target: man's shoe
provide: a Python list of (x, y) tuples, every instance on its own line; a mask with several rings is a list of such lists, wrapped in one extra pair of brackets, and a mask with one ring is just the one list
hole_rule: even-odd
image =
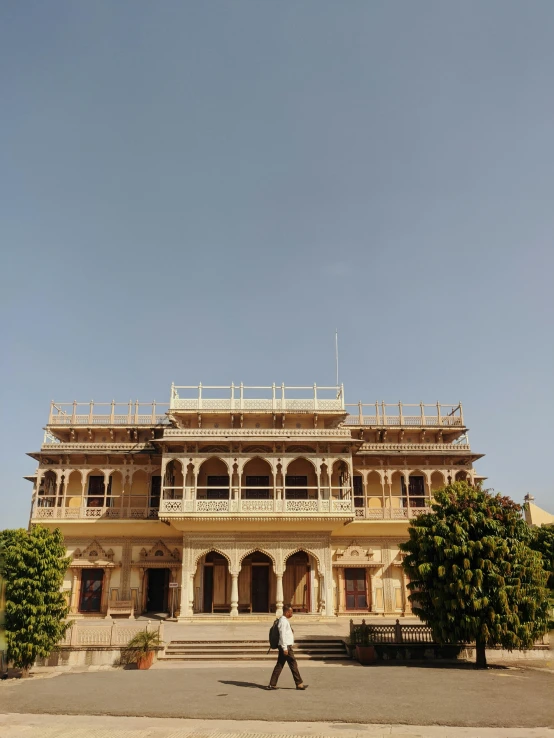
[(304, 691), (305, 690), (308, 688), (308, 685), (300, 684), (301, 685), (297, 685), (296, 688), (298, 690)]
[(278, 687), (270, 685), (269, 685), (265, 688), (268, 690), (277, 690), (278, 688)]

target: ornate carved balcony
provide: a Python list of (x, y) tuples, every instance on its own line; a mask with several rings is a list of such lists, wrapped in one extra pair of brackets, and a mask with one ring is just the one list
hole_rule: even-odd
[(402, 507), (396, 508), (394, 507), (376, 508), (363, 507), (355, 508), (355, 520), (374, 520), (400, 521), (413, 519), (424, 513), (433, 512), (429, 505), (424, 507)]
[(346, 428), (322, 429), (268, 428), (167, 428), (164, 432), (164, 439), (197, 438), (221, 439), (226, 438), (241, 438), (246, 437), (250, 438), (271, 439), (275, 438), (282, 440), (289, 438), (316, 439), (321, 438), (327, 440), (338, 439), (342, 441), (351, 439), (351, 431)]
[(406, 443), (383, 443), (362, 443), (357, 452), (373, 452), (382, 454), (387, 452), (404, 454), (411, 453), (427, 453), (432, 452), (441, 453), (465, 453), (471, 451), (470, 445), (463, 443), (458, 444), (450, 443), (428, 443), (424, 444)]
[(96, 507), (46, 507), (34, 505), (32, 512), (32, 520), (78, 520), (82, 521), (109, 520), (154, 520), (158, 518), (158, 508), (124, 508)]
[(245, 499), (161, 499), (159, 515), (161, 519), (182, 518), (204, 516), (215, 518), (224, 516), (269, 517), (327, 517), (352, 519), (354, 515), (353, 510), (353, 501), (349, 499), (265, 499), (258, 500)]

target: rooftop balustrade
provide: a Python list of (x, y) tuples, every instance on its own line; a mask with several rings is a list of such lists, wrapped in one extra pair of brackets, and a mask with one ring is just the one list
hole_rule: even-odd
[(329, 387), (313, 385), (308, 387), (279, 385), (263, 386), (247, 386), (241, 383), (237, 385), (233, 384), (226, 386), (207, 386), (203, 385), (181, 386), (172, 385), (171, 391), (170, 410), (185, 411), (232, 412), (301, 412), (344, 413), (344, 390), (342, 385)]
[(392, 404), (381, 402), (382, 403), (365, 404), (360, 402), (356, 404), (346, 404), (345, 408), (348, 414), (344, 422), (346, 426), (425, 427), (448, 427), (461, 428), (465, 427), (461, 402), (456, 405), (432, 404), (421, 403), (417, 404), (396, 403)]
[(59, 403), (52, 401), (48, 421), (48, 426), (73, 426), (77, 425), (86, 426), (117, 426), (140, 425), (149, 426), (169, 423), (166, 412), (169, 407), (168, 403), (142, 403), (138, 401), (125, 403), (96, 403), (92, 401), (85, 403), (74, 402), (68, 403)]

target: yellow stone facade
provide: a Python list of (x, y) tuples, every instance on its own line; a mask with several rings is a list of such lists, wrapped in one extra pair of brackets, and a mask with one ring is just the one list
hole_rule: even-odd
[(31, 522), (61, 528), (72, 560), (64, 585), (74, 618), (168, 612), (184, 622), (204, 622), (224, 618), (269, 617), (290, 601), (301, 616), (316, 619), (358, 616), (404, 616), (410, 613), (398, 544), (405, 539), (409, 521), (428, 508), (434, 490), (452, 480), (478, 480), (472, 463), (481, 456), (471, 451), (461, 405), (345, 404), (343, 387), (244, 387), (199, 387), (172, 387), (168, 405), (52, 403), (42, 450), (30, 454), (39, 464), (34, 481)]

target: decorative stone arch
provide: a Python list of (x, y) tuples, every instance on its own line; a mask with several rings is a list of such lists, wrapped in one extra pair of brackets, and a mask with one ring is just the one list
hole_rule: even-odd
[(254, 546), (239, 554), (238, 558), (237, 567), (237, 571), (241, 570), (243, 560), (253, 553), (257, 552), (265, 555), (272, 561), (273, 565), (273, 570), (276, 575), (278, 572), (278, 566), (277, 561), (275, 555), (261, 545), (262, 546)]
[(289, 458), (283, 457), (281, 461), (283, 475), (286, 475), (288, 470), (289, 466), (293, 463), (300, 460), (309, 462), (313, 466), (316, 476), (319, 476), (320, 469), (319, 468), (320, 464), (318, 459), (311, 458), (305, 455), (300, 455), (293, 458)]
[(288, 559), (293, 556), (297, 553), (302, 552), (312, 556), (316, 563), (317, 567), (318, 573), (324, 573), (324, 563), (321, 559), (320, 555), (308, 546), (303, 546), (301, 545), (291, 549), (284, 553), (282, 558), (282, 562), (283, 570), (286, 568), (286, 564)]
[(195, 552), (192, 560), (193, 566), (193, 570), (197, 570), (196, 569), (201, 559), (211, 552), (217, 553), (224, 557), (228, 563), (229, 571), (233, 571), (232, 561), (230, 555), (217, 546), (212, 546)]
[(224, 464), (227, 469), (228, 474), (231, 475), (232, 471), (232, 466), (229, 461), (229, 460), (220, 454), (211, 454), (204, 458), (197, 459), (196, 464), (196, 472), (197, 476), (199, 475), (202, 467), (205, 464), (215, 459), (220, 461)]
[[(237, 461), (237, 469), (242, 481), (242, 477), (245, 472), (245, 469), (248, 464), (256, 460), (261, 461), (266, 464), (269, 468), (270, 472), (270, 476), (273, 477), (273, 484), (275, 484), (276, 480), (275, 478), (277, 471), (276, 472), (277, 463), (275, 459), (270, 459), (265, 457), (260, 454), (256, 454), (251, 457)], [(270, 482), (270, 486), (272, 486), (271, 481)]]

